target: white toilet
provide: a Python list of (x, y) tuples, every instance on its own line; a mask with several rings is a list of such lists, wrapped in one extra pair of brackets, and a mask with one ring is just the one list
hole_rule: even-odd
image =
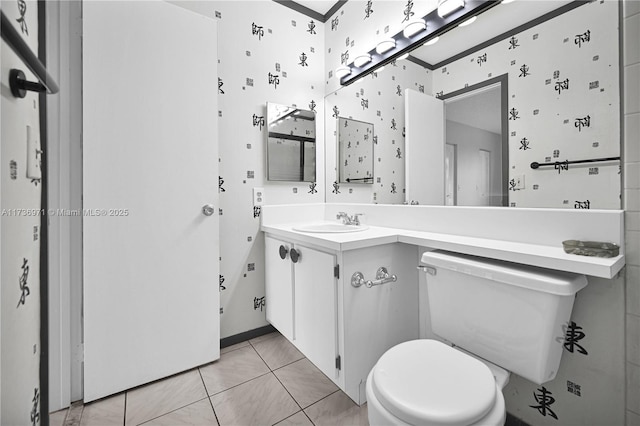
[(511, 371), (538, 384), (553, 380), (560, 363), (566, 326), (570, 318), (576, 292), (587, 285), (585, 276), (442, 251), (423, 253), (422, 261), (427, 267), (427, 290), (432, 331), (450, 344), (431, 339), (414, 340), (396, 345), (384, 353), (368, 375), (366, 386), (369, 421), (371, 425), (501, 425), (505, 423), (506, 409), (502, 392)]

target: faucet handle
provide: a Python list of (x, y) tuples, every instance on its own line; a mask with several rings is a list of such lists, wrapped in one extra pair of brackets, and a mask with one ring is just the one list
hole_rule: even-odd
[(356, 225), (360, 225), (360, 221), (359, 217), (365, 215), (362, 213), (355, 213), (353, 216), (352, 222)]
[(339, 219), (347, 217), (347, 213), (345, 212), (338, 212), (336, 216), (336, 219)]

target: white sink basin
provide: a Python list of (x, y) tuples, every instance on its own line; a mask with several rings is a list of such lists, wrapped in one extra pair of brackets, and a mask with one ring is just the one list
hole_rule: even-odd
[(366, 230), (369, 227), (365, 225), (347, 225), (339, 223), (319, 223), (303, 225), (293, 227), (294, 231), (314, 233), (336, 233), (357, 232)]

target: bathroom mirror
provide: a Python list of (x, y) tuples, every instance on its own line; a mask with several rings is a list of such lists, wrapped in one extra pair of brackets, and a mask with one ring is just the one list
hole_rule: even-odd
[(315, 112), (298, 108), (294, 106), (289, 106), (272, 103), (267, 103), (267, 121), (268, 125), (267, 142), (267, 181), (314, 182), (316, 178), (316, 129)]
[[(441, 205), (476, 205), (543, 208), (620, 209), (621, 187), (620, 136), (620, 91), (619, 4), (615, 2), (558, 2), (515, 2), (497, 6), (479, 16), (473, 25), (454, 29), (441, 36), (437, 44), (417, 48), (407, 59), (393, 63), (327, 95), (325, 99), (325, 123), (332, 123), (338, 110), (341, 116), (353, 116), (375, 123), (377, 140), (375, 147), (375, 178), (373, 186), (335, 188), (334, 179), (328, 171), (326, 180), (327, 188), (334, 184), (334, 191), (327, 191), (327, 202), (398, 203), (408, 202), (407, 185), (429, 185), (429, 182), (405, 182), (405, 160), (413, 151), (406, 140), (405, 102), (407, 89), (442, 100), (449, 122), (462, 122), (448, 117), (455, 106), (453, 95), (500, 77), (504, 78), (506, 93), (501, 88), (500, 103), (480, 102), (468, 116), (482, 117), (488, 108), (499, 115), (501, 146), (496, 142), (493, 148), (474, 146), (475, 163), (462, 163), (462, 142), (451, 143), (445, 135), (444, 157), (449, 156), (448, 201), (443, 195)], [(339, 43), (350, 36), (367, 33), (364, 29), (339, 27), (332, 36), (336, 41), (329, 45), (337, 67), (346, 49)], [(326, 159), (332, 161), (336, 135), (332, 124), (326, 124)], [(341, 21), (356, 22), (361, 11), (348, 1), (342, 9)], [(388, 4), (389, 11), (379, 6), (379, 16), (402, 15), (401, 5)], [(490, 30), (497, 25), (510, 24), (516, 14), (520, 23), (505, 29), (500, 35), (492, 36)], [(514, 5), (526, 9), (521, 16), (507, 8)], [(472, 127), (483, 128), (483, 123), (461, 123)], [(472, 195), (464, 194), (467, 188), (473, 188)], [(475, 136), (461, 137), (472, 142)], [(485, 177), (471, 179), (471, 174)], [(495, 155), (500, 149), (502, 157)]]
[(338, 159), (338, 183), (361, 184), (373, 184), (373, 166), (374, 168), (373, 153), (374, 128), (373, 124), (360, 121), (348, 118), (338, 117), (337, 121)]

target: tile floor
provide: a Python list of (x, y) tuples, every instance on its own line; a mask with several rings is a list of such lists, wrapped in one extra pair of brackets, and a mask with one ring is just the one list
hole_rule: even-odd
[(50, 426), (165, 425), (297, 425), (368, 425), (366, 404), (359, 407), (313, 365), (290, 343), (278, 333), (272, 333), (222, 349), (220, 360), (190, 371), (85, 405), (79, 404), (50, 415)]

